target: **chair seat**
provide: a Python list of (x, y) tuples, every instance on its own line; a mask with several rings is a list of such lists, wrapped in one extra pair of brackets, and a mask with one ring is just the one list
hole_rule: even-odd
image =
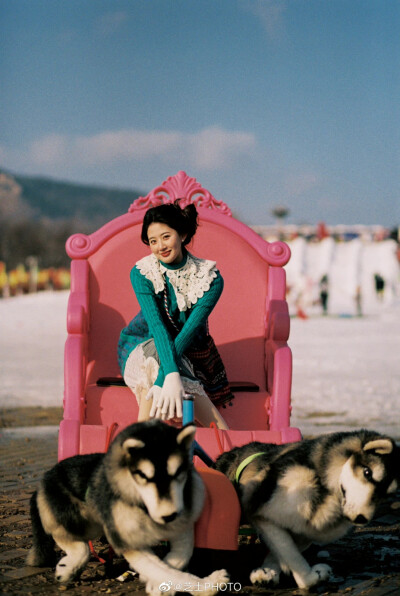
[[(252, 441), (259, 441), (279, 444), (283, 442), (301, 440), (299, 429), (292, 428), (275, 430), (269, 430), (268, 419), (269, 395), (266, 391), (252, 392), (243, 392), (236, 393), (231, 406), (221, 407), (220, 411), (231, 430), (225, 431), (219, 429), (197, 428), (196, 440), (211, 458), (215, 459), (221, 452)], [(103, 452), (106, 448), (109, 434), (113, 428), (112, 437), (129, 425), (137, 421), (138, 409), (136, 398), (127, 386), (99, 386), (94, 384), (88, 386), (85, 419), (85, 423), (80, 427), (79, 436), (80, 453)], [(75, 431), (66, 430), (68, 425), (64, 425), (64, 431), (60, 428), (60, 450), (68, 456), (69, 444), (74, 443), (68, 437), (66, 433)]]

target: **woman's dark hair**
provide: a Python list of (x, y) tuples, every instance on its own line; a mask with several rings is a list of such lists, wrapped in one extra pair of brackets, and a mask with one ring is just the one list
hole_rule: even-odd
[(142, 227), (141, 236), (142, 242), (149, 246), (148, 233), (148, 228), (153, 223), (162, 223), (177, 231), (181, 236), (186, 235), (182, 245), (187, 245), (191, 240), (195, 234), (198, 226), (198, 215), (197, 210), (194, 204), (188, 204), (183, 210), (179, 204), (181, 199), (177, 199), (172, 203), (164, 204), (148, 209), (145, 214)]

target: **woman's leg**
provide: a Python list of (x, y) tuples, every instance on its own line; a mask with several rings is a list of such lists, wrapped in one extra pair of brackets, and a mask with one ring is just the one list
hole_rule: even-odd
[(142, 421), (149, 420), (150, 416), (149, 416), (152, 405), (152, 400), (146, 400), (146, 391), (140, 391), (141, 394), (136, 396), (138, 400), (139, 405), (138, 418), (138, 422)]
[(156, 352), (153, 340), (148, 340), (142, 344), (139, 344), (132, 352), (129, 356), (125, 366), (124, 375), (125, 382), (135, 396), (139, 407), (137, 420), (142, 421), (149, 420), (152, 403), (152, 399), (146, 400), (146, 397), (149, 391), (154, 384), (159, 370), (159, 365), (152, 353), (156, 356)]
[(229, 428), (227, 424), (217, 409), (212, 403), (210, 399), (204, 394), (196, 394), (194, 405), (195, 413), (195, 418), (202, 426), (206, 427), (210, 427), (210, 423), (215, 423), (217, 427), (221, 429), (228, 430)]

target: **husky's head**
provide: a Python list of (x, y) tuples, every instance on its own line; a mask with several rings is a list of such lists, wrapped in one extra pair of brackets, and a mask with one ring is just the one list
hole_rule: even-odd
[(340, 488), (342, 495), (342, 509), (344, 516), (356, 525), (368, 523), (373, 517), (380, 501), (388, 494), (396, 491), (399, 485), (399, 474), (400, 450), (391, 438), (375, 434), (372, 438), (367, 436), (361, 442), (360, 448), (351, 453), (342, 468), (340, 476)]
[(193, 423), (179, 429), (156, 420), (134, 424), (122, 431), (111, 446), (108, 470), (108, 476), (113, 487), (125, 501), (141, 506), (157, 524), (167, 524), (175, 520), (185, 510), (185, 500), (190, 499), (191, 479), (190, 471), (192, 464), (190, 448), (194, 438), (196, 429)]

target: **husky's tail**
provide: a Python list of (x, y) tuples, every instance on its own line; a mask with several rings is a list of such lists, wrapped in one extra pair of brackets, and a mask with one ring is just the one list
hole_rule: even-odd
[(29, 566), (40, 567), (55, 566), (56, 558), (54, 548), (55, 543), (51, 535), (47, 534), (44, 529), (41, 520), (37, 503), (37, 491), (32, 496), (30, 502), (30, 510), (32, 529), (32, 540), (33, 544), (27, 556), (26, 563)]

